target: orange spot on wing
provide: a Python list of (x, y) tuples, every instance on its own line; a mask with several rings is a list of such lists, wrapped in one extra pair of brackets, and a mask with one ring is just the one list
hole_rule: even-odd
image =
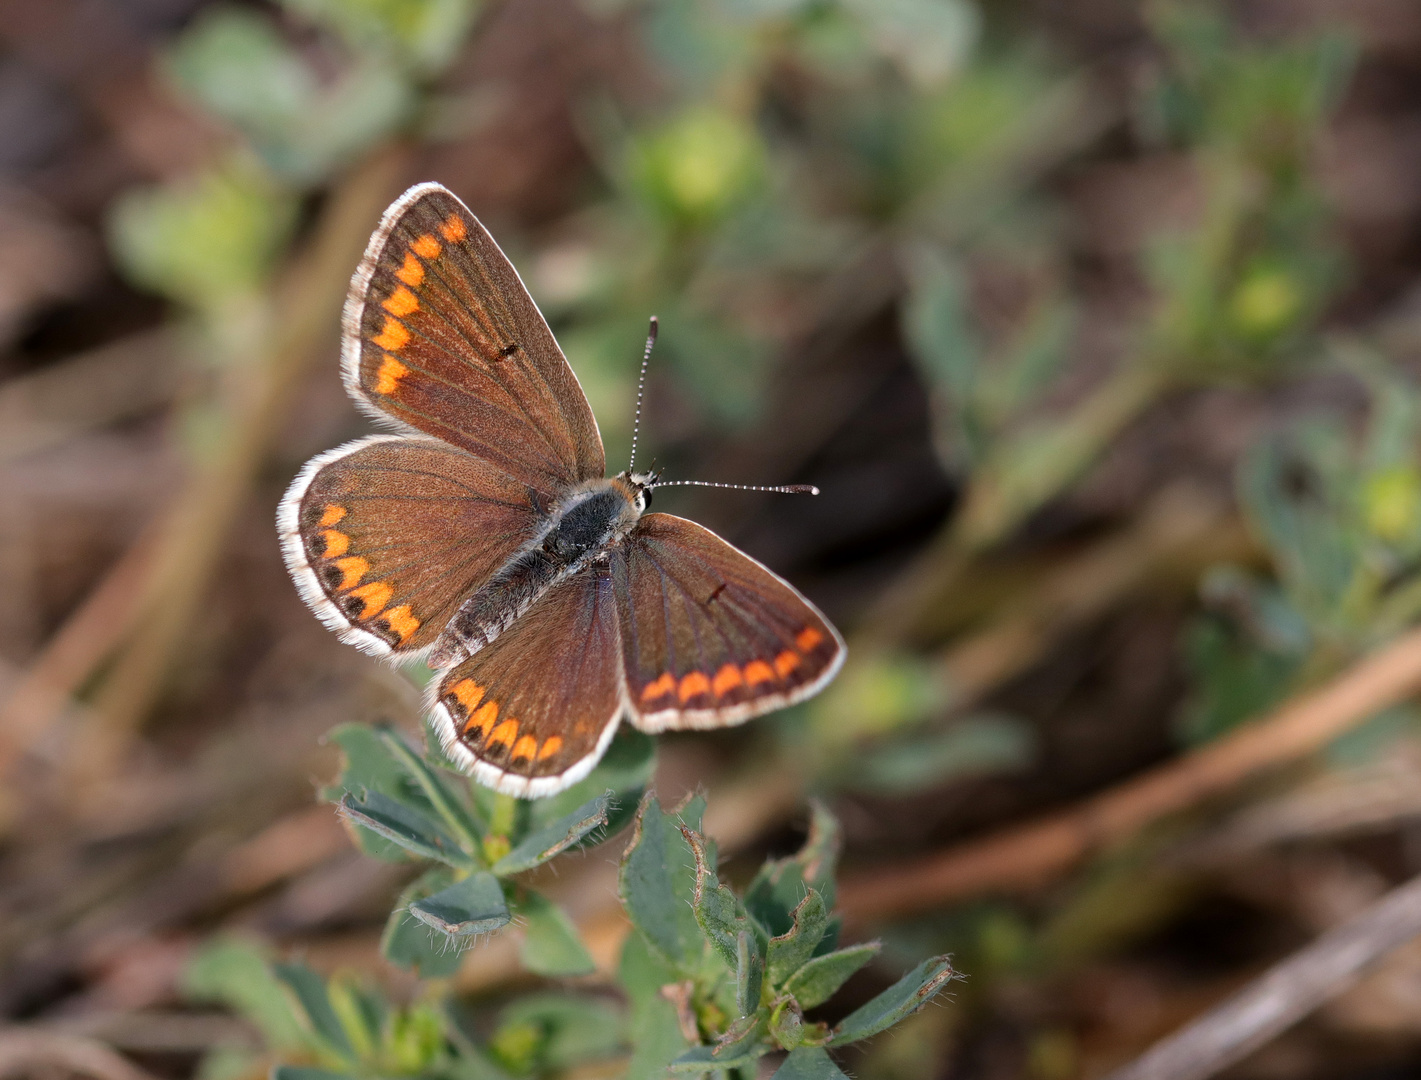
[(347, 512), (345, 508), (334, 504), (326, 504), (324, 508), (322, 516), (319, 523), (320, 527), (327, 527), (335, 525), (345, 516)]
[(386, 583), (377, 581), (363, 586), (352, 591), (350, 595), (362, 600), (365, 606), (359, 616), (362, 621), (370, 619), (381, 612), (389, 602), (393, 595), (393, 588)]
[(464, 678), (451, 687), (448, 694), (454, 697), (467, 712), (471, 713), (478, 705), (485, 693), (485, 688), (479, 686), (472, 679)]
[(409, 341), (410, 333), (408, 329), (396, 319), (387, 315), (382, 329), (379, 335), (372, 339), (374, 344), (389, 352), (397, 352)]
[(712, 682), (712, 688), (715, 696), (722, 696), (729, 691), (743, 684), (743, 678), (739, 669), (733, 664), (725, 664), (716, 674)]
[(807, 653), (823, 641), (823, 634), (811, 627), (806, 627), (795, 637), (796, 644), (801, 653)]
[(764, 682), (775, 680), (775, 673), (768, 663), (761, 660), (755, 660), (745, 665), (744, 670), (745, 683), (752, 687)]
[(774, 661), (774, 667), (782, 679), (800, 665), (800, 656), (791, 650), (785, 650), (778, 654)]
[(370, 565), (367, 559), (357, 556), (351, 556), (337, 560), (334, 564), (343, 573), (344, 577), (338, 588), (343, 591), (355, 587), (369, 570)]
[(498, 724), (488, 736), (489, 745), (500, 743), (511, 747), (515, 740), (520, 725), (516, 719), (509, 718)]
[(497, 718), (498, 710), (497, 702), (488, 701), (470, 715), (465, 725), (464, 734), (468, 735), (477, 728), (480, 738), (493, 726)]
[(551, 736), (545, 740), (537, 752), (536, 759), (542, 761), (556, 754), (563, 747), (563, 739), (558, 736)]
[(432, 234), (424, 234), (417, 238), (411, 245), (412, 250), (423, 259), (429, 260), (438, 256), (443, 248), (440, 243)]
[(407, 253), (402, 267), (394, 275), (406, 285), (412, 287), (417, 287), (423, 282), (425, 271), (423, 264), (411, 253)]
[(382, 308), (394, 316), (403, 317), (419, 310), (419, 301), (408, 288), (401, 286), (381, 303)]
[(691, 672), (681, 679), (678, 691), (679, 699), (684, 703), (692, 697), (710, 690), (710, 681), (703, 672)]
[(345, 555), (349, 549), (350, 543), (349, 536), (334, 529), (328, 528), (321, 532), (325, 542), (325, 548), (322, 554), (323, 558), (334, 558)]
[(514, 744), (510, 753), (510, 758), (525, 758), (531, 761), (535, 759), (538, 743), (536, 737), (529, 735), (524, 735)]
[(384, 616), (392, 631), (398, 635), (400, 644), (404, 644), (418, 629), (421, 624), (419, 619), (413, 616), (409, 605), (400, 605), (385, 612)]
[(642, 701), (648, 701), (663, 696), (672, 692), (676, 689), (676, 680), (670, 672), (666, 672), (645, 687), (640, 694)]
[(393, 394), (397, 388), (399, 380), (408, 373), (408, 368), (392, 356), (387, 354), (383, 357), (381, 365), (377, 372), (377, 379), (375, 387), (376, 392), (387, 396)]
[(465, 239), (467, 235), (467, 228), (462, 218), (457, 214), (451, 214), (440, 228), (440, 232), (449, 243), (456, 243)]

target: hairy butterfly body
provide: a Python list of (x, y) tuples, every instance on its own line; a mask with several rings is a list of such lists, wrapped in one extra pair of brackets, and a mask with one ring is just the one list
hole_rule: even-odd
[(343, 380), (356, 402), (399, 433), (364, 438), (315, 457), (298, 475), (280, 504), (278, 524), (285, 560), (302, 596), (326, 625), (365, 651), (399, 660), (422, 658), (441, 673), (431, 684), (430, 716), (451, 759), (500, 792), (528, 797), (552, 794), (583, 778), (595, 765), (623, 716), (643, 731), (726, 726), (803, 699), (823, 688), (841, 666), (846, 651), (837, 630), (791, 586), (711, 532), (679, 517), (646, 511), (654, 476), (628, 471), (606, 479), (603, 446), (586, 397), (516, 271), (468, 209), (442, 185), (422, 184), (410, 189), (386, 211), (352, 280), (343, 320)]

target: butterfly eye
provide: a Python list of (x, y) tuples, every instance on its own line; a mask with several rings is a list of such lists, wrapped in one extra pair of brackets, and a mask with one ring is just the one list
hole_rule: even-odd
[(652, 503), (652, 491), (648, 489), (644, 489), (641, 493), (642, 508), (643, 512), (647, 509), (649, 509)]

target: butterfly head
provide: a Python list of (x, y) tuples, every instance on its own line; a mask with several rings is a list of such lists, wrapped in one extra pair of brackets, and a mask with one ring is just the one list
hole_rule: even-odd
[(645, 472), (635, 472), (627, 469), (614, 478), (625, 486), (638, 513), (643, 513), (650, 507), (652, 499), (652, 490), (660, 479), (660, 472), (656, 470)]

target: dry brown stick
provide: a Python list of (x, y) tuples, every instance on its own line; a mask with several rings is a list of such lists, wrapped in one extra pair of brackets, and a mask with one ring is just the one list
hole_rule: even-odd
[(17, 758), (36, 742), (71, 701), (72, 696), (128, 633), (142, 610), (161, 531), (161, 521), (150, 527), (133, 543), (58, 630), (19, 681), (0, 710), (0, 776), (13, 766)]
[(1421, 933), (1421, 880), (1419, 876), (1393, 890), (1369, 909), (1267, 971), (1244, 989), (1156, 1045), (1137, 1060), (1110, 1074), (1107, 1080), (1204, 1080), (1246, 1056), (1330, 999), (1352, 986), (1366, 969)]
[(859, 922), (903, 916), (976, 895), (1039, 886), (1096, 851), (1125, 840), (1166, 815), (1184, 810), (1227, 790), (1266, 769), (1296, 761), (1383, 710), (1400, 703), (1421, 690), (1421, 629), (1414, 629), (1316, 689), (1298, 695), (1275, 710), (1200, 749), (1144, 773), (1068, 809), (905, 865), (877, 868), (844, 881), (839, 902), (849, 917)]
[(41, 1030), (13, 1027), (0, 1029), (0, 1078), (30, 1076), (55, 1071), (80, 1074), (102, 1080), (155, 1080), (152, 1074), (138, 1067), (101, 1042), (79, 1036)]
[(105, 719), (86, 744), (92, 750), (83, 768), (102, 771), (121, 750), (155, 700), (175, 650), (198, 607), (271, 436), (290, 401), (291, 392), (325, 336), (334, 341), (336, 316), (346, 283), (370, 229), (403, 172), (406, 155), (401, 148), (387, 147), (347, 178), (334, 195), (310, 245), (274, 288), (276, 313), (265, 356), (253, 365), (249, 378), (235, 384), (237, 398), (231, 405), (228, 442), (209, 464), (195, 472), (175, 510), (174, 523), (164, 539), (158, 563), (162, 600), (142, 633), (120, 657), (98, 696), (97, 707)]

